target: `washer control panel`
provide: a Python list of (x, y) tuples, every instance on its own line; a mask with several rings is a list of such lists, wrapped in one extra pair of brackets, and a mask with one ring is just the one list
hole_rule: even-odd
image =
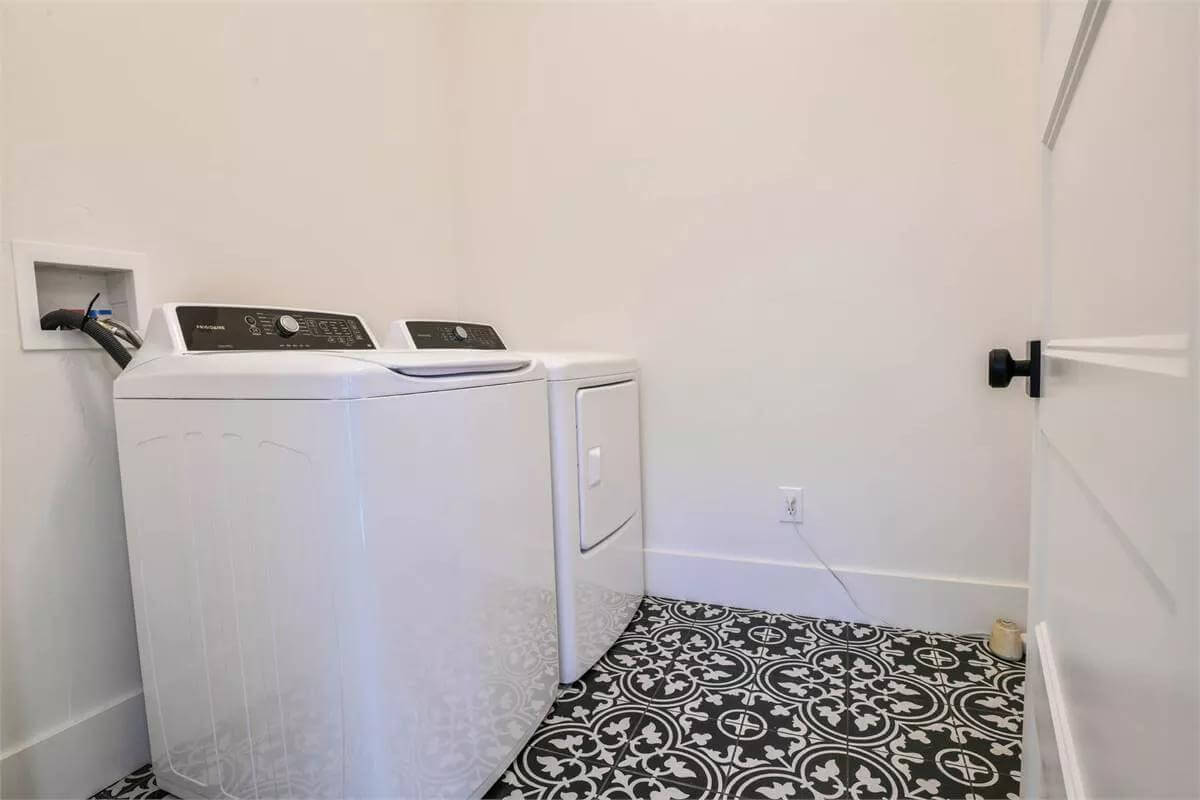
[(463, 349), (502, 350), (506, 349), (497, 332), (492, 326), (472, 323), (447, 321), (406, 321), (405, 326), (415, 349)]
[(374, 350), (375, 345), (364, 324), (357, 315), (300, 310), (238, 306), (177, 306), (176, 311), (177, 322), (188, 351), (327, 350)]

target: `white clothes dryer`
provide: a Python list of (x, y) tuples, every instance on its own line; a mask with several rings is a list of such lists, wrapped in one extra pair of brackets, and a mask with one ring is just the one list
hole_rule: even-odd
[[(578, 679), (604, 655), (632, 619), (645, 592), (640, 450), (639, 371), (635, 359), (612, 353), (524, 353), (543, 362), (547, 375), (551, 451), (561, 679), (566, 684)], [(418, 351), (509, 352), (492, 326), (461, 322), (401, 320), (391, 323), (387, 344), (392, 349), (410, 348)]]

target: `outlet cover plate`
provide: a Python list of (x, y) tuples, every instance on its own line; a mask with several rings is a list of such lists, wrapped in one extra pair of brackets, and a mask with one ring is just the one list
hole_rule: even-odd
[[(800, 487), (779, 486), (779, 522), (790, 523), (794, 522), (802, 524), (804, 520), (804, 489)], [(794, 498), (797, 512), (795, 517), (788, 516), (787, 510), (789, 503)]]

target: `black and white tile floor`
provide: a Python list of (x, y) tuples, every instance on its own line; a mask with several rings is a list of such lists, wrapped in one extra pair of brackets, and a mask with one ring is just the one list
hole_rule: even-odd
[(981, 637), (955, 637), (648, 597), (626, 632), (597, 666), (565, 691), (524, 752), (487, 795), (494, 798), (763, 798), (770, 800), (820, 798), (1015, 798), (1019, 795), (1024, 669), (990, 655)]
[(158, 786), (150, 764), (146, 764), (93, 796), (92, 800), (160, 800), (174, 797)]
[[(490, 798), (598, 798), (803, 800), (807, 798), (1019, 798), (1024, 667), (992, 656), (980, 637), (950, 636), (648, 597), (624, 634), (596, 667), (562, 692), (554, 708), (516, 760), (486, 796)], [(137, 793), (127, 793), (119, 783), (96, 797), (163, 797), (141, 771), (131, 776)]]

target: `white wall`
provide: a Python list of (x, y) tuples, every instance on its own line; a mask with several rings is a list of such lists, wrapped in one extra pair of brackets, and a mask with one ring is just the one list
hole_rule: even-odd
[[(452, 236), (447, 11), (433, 6), (105, 5), (6, 5), (1, 22), (4, 238), (144, 251), (149, 257), (150, 299), (261, 302), (363, 310), (377, 329), (401, 311), (442, 316), (456, 311)], [(0, 279), (0, 350), (4, 377), (0, 522), (0, 770), (6, 796), (84, 797), (147, 759), (110, 397), (113, 367), (97, 352), (22, 352), (18, 337), (7, 243)]]
[(1001, 393), (986, 387), (983, 358), (991, 346), (1021, 347), (1030, 335), (1037, 250), (1036, 74), (1039, 15), (1035, 4), (646, 4), (476, 5), (465, 17), (461, 104), (464, 165), (460, 196), (464, 309), (470, 318), (494, 320), (519, 347), (601, 347), (635, 352), (643, 364), (645, 506), (650, 590), (689, 597), (842, 616), (858, 616), (824, 575), (792, 531), (777, 521), (779, 485), (805, 486), (805, 531), (825, 557), (846, 569), (869, 611), (904, 624), (982, 630), (998, 612), (1024, 617), (1031, 405), (1020, 386)]
[[(299, 6), (6, 5), (0, 18), (3, 237), (146, 251), (152, 300), (267, 301), (363, 310), (377, 329), (396, 315), (460, 316), (494, 320), (516, 345), (632, 350), (644, 363), (645, 492), (651, 590), (721, 601), (854, 617), (788, 529), (775, 521), (777, 484), (806, 486), (806, 533), (848, 576), (872, 611), (909, 624), (979, 629), (996, 613), (1023, 613), (1030, 407), (1018, 389), (994, 393), (984, 386), (983, 353), (997, 343), (1016, 347), (1032, 328), (1029, 299), (1036, 260), (1035, 74), (1037, 10), (1031, 5), (644, 4)], [(145, 755), (109, 393), (112, 368), (96, 353), (23, 353), (17, 340), (9, 263), (0, 275), (4, 450), (0, 455), (0, 767), (6, 795), (81, 796)]]

